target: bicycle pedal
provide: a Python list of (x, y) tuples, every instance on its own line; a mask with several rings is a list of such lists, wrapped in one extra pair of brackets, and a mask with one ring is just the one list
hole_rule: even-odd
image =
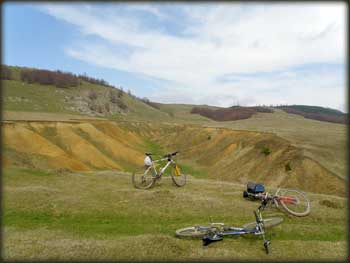
[(224, 239), (220, 236), (216, 235), (212, 236), (205, 236), (202, 238), (203, 244), (203, 246), (207, 246), (212, 243), (215, 242), (223, 240)]

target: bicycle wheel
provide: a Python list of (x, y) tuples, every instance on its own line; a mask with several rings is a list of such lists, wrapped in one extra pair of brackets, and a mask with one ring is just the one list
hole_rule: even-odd
[(147, 189), (152, 187), (155, 182), (156, 174), (153, 168), (151, 167), (146, 167), (137, 171), (132, 174), (132, 182), (135, 188), (142, 189)]
[(182, 168), (177, 164), (175, 164), (171, 169), (171, 177), (174, 184), (179, 187), (184, 186), (186, 183), (186, 174), (184, 173)]
[[(267, 229), (271, 228), (280, 224), (283, 220), (283, 218), (278, 217), (274, 217), (272, 218), (267, 218), (263, 219), (264, 224), (264, 228)], [(257, 224), (255, 220), (254, 222), (251, 222), (244, 225), (243, 228), (249, 229), (253, 229), (255, 228)]]
[(193, 226), (191, 227), (187, 227), (176, 230), (176, 236), (180, 238), (202, 238), (210, 231), (211, 227), (209, 226)]
[(305, 194), (297, 190), (289, 189), (281, 189), (277, 194), (279, 198), (278, 199), (283, 208), (289, 213), (295, 216), (305, 216), (309, 214), (310, 212), (310, 203), (308, 199)]

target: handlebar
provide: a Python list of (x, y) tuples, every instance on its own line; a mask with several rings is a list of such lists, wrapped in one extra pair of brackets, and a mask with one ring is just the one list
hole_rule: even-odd
[(250, 193), (246, 191), (243, 192), (243, 197), (246, 198), (250, 197), (258, 199), (262, 200), (261, 201), (261, 203), (258, 209), (259, 210), (263, 210), (267, 205), (269, 201), (273, 199), (274, 198), (267, 193), (268, 192), (255, 194), (251, 193)]
[(171, 158), (173, 156), (177, 155), (178, 151), (171, 153), (169, 153), (163, 156), (165, 158)]

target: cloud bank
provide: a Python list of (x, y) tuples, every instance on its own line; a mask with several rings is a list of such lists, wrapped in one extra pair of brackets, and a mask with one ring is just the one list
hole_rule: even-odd
[[(286, 4), (268, 3), (263, 4), (211, 3), (188, 4), (175, 2), (171, 4), (133, 3), (79, 4), (39, 4), (38, 9), (75, 27), (80, 33), (65, 50), (68, 55), (76, 59), (98, 66), (121, 70), (163, 81), (158, 81), (158, 89), (150, 89), (148, 96), (152, 100), (171, 103), (189, 103), (228, 106), (237, 103), (241, 105), (272, 104), (305, 104), (327, 106), (344, 110), (345, 104), (346, 7), (344, 3), (290, 3)], [(137, 87), (132, 87), (136, 93), (142, 90), (142, 83)]]

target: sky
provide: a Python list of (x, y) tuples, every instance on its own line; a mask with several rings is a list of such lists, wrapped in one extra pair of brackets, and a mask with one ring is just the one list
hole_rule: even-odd
[(346, 26), (346, 4), (342, 2), (256, 3), (222, 2), (218, 3), (150, 2), (107, 2), (103, 3), (85, 2), (61, 2), (15, 3), (5, 2), (3, 6), (3, 64), (23, 66), (54, 70), (58, 69), (105, 79), (109, 83), (130, 91), (139, 97), (146, 97), (153, 101), (169, 103), (203, 104), (226, 107), (234, 105), (249, 106), (260, 105), (299, 104), (323, 106), (347, 111), (346, 66), (347, 31)]

